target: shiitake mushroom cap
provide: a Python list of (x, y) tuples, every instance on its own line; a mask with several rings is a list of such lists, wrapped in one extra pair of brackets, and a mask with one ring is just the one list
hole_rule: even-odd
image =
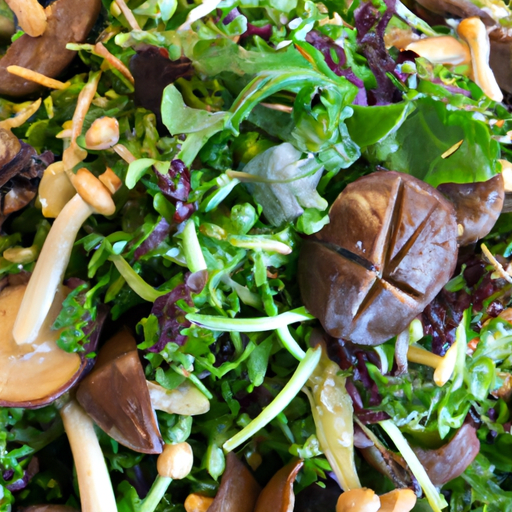
[(13, 327), (26, 287), (25, 283), (7, 286), (0, 291), (0, 356), (0, 407), (38, 408), (49, 404), (74, 386), (89, 368), (90, 360), (75, 353), (68, 353), (55, 345), (60, 333), (50, 329), (60, 310), (65, 294), (64, 289), (59, 289), (47, 318), (34, 344), (18, 345), (15, 341), (12, 334)]
[(391, 171), (380, 171), (361, 178), (347, 186), (334, 202), (329, 213), (330, 223), (314, 236), (304, 241), (299, 258), (298, 277), (302, 298), (307, 309), (320, 320), (325, 330), (332, 336), (368, 346), (382, 343), (403, 331), (435, 296), (451, 277), (457, 258), (457, 222), (454, 208), (441, 194), (429, 185), (409, 175)]
[(126, 327), (120, 331), (105, 344), (99, 352), (96, 364), (91, 373), (85, 377), (78, 388), (76, 397), (81, 406), (106, 433), (121, 444), (137, 452), (153, 454), (162, 453), (163, 445), (143, 370), (139, 357), (135, 340)]
[(462, 184), (454, 183), (445, 183), (438, 186), (437, 190), (443, 194), (455, 207), (457, 218), (457, 222), (463, 226), (463, 232), (458, 241), (461, 246), (473, 243), (487, 235), (493, 227), (502, 211), (505, 196), (503, 175), (499, 174), (486, 181)]

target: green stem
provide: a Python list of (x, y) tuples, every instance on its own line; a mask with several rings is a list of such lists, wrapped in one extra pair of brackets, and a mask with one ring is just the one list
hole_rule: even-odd
[[(186, 377), (188, 379), (210, 400), (213, 399), (213, 395), (210, 392), (204, 385), (197, 376), (192, 373), (188, 373)], [(171, 368), (178, 374), (183, 376), (185, 375), (183, 370), (179, 368), (176, 364), (170, 364)]]
[(149, 302), (154, 302), (159, 297), (169, 292), (170, 291), (160, 291), (156, 290), (143, 280), (133, 269), (125, 259), (119, 255), (113, 254), (109, 256), (109, 260), (113, 262), (119, 272), (132, 290), (145, 300)]
[(396, 14), (415, 28), (426, 35), (434, 37), (439, 35), (435, 30), (430, 27), (427, 23), (418, 17), (412, 12), (399, 0), (395, 3)]
[(277, 329), (277, 333), (283, 345), (297, 360), (301, 361), (305, 357), (305, 353), (292, 336), (287, 326), (285, 326)]
[(429, 503), (434, 512), (441, 512), (441, 509), (447, 506), (445, 499), (437, 490), (428, 476), (423, 466), (409, 445), (399, 428), (390, 420), (380, 421), (380, 425), (390, 437), (406, 462), (422, 488)]
[(198, 240), (193, 220), (189, 220), (184, 228), (182, 236), (182, 248), (190, 271), (194, 273), (199, 271), (206, 270), (207, 266)]
[(306, 312), (305, 308), (301, 307), (281, 314), (274, 317), (244, 318), (230, 318), (198, 314), (189, 314), (185, 316), (190, 322), (213, 331), (219, 331), (260, 332), (274, 330), (278, 329), (293, 323), (311, 320), (316, 318)]
[(169, 477), (157, 476), (147, 496), (143, 501), (139, 512), (154, 512), (154, 511), (162, 499), (166, 492), (173, 479)]
[(321, 354), (321, 347), (309, 348), (304, 358), (300, 363), (290, 380), (272, 402), (253, 420), (243, 429), (223, 445), (224, 451), (229, 452), (235, 449), (263, 428), (288, 406), (288, 405), (300, 391), (314, 371), (320, 360)]

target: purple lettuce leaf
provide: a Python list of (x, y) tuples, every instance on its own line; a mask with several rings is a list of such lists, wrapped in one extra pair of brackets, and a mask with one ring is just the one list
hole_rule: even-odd
[(190, 180), (191, 178), (189, 170), (181, 160), (176, 159), (171, 162), (169, 170), (167, 174), (162, 174), (155, 167), (154, 170), (158, 185), (162, 193), (170, 202), (176, 206), (176, 211), (173, 220), (178, 223), (182, 222), (190, 217), (196, 208), (194, 204), (186, 202), (191, 189), (191, 185)]
[(377, 88), (373, 90), (369, 91), (369, 104), (384, 105), (395, 102), (400, 100), (400, 95), (398, 90), (386, 73), (395, 73), (396, 63), (386, 49), (384, 41), (384, 33), (391, 18), (395, 13), (394, 4), (394, 0), (390, 0), (386, 2), (387, 8), (384, 13), (380, 12), (371, 2), (362, 3), (354, 12), (355, 24), (358, 32), (357, 39), (360, 48), (363, 54), (366, 58), (369, 66), (377, 81)]
[(194, 304), (190, 293), (200, 293), (206, 284), (207, 278), (207, 274), (205, 270), (191, 274), (187, 274), (185, 278), (185, 283), (179, 285), (167, 294), (156, 299), (150, 312), (157, 317), (160, 331), (158, 342), (146, 350), (157, 353), (163, 350), (168, 343), (172, 342), (182, 346), (186, 341), (188, 337), (180, 333), (182, 329), (190, 327), (191, 323), (185, 318), (185, 312), (177, 305), (177, 301), (184, 300), (191, 308)]
[(146, 254), (157, 248), (169, 235), (174, 228), (175, 228), (174, 224), (169, 224), (166, 219), (162, 218), (158, 223), (154, 230), (150, 234), (137, 248), (134, 253), (134, 259), (137, 260)]

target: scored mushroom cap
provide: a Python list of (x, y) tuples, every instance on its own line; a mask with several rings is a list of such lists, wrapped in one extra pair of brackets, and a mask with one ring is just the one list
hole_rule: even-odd
[(384, 342), (403, 331), (435, 296), (451, 277), (457, 258), (457, 225), (454, 208), (442, 195), (429, 185), (409, 175), (390, 171), (374, 173), (353, 182), (340, 194), (330, 209), (330, 223), (312, 238), (304, 241), (299, 258), (298, 277), (302, 298), (307, 309), (320, 320), (324, 328), (330, 335), (366, 345), (376, 345)]
[(468, 183), (467, 184), (447, 183), (439, 185), (437, 189), (454, 205), (456, 211), (458, 223), (462, 225), (464, 230), (458, 241), (461, 246), (467, 245), (475, 242), (489, 233), (495, 224), (502, 210), (504, 202), (504, 181), (501, 173), (484, 182)]
[(52, 331), (51, 327), (60, 310), (65, 294), (62, 288), (58, 290), (51, 310), (34, 343), (20, 346), (16, 343), (12, 334), (13, 326), (26, 288), (26, 284), (5, 287), (0, 293), (0, 347), (0, 407), (11, 407), (36, 408), (49, 404), (71, 388), (86, 371), (88, 359), (82, 358), (76, 353), (68, 353), (56, 346), (56, 341), (60, 335), (59, 331)]
[(30, 69), (51, 78), (57, 78), (71, 62), (76, 53), (65, 48), (67, 43), (81, 43), (85, 41), (100, 12), (101, 6), (101, 0), (57, 0), (46, 9), (48, 20), (47, 28), (42, 36), (35, 38), (25, 34), (12, 43), (4, 56), (0, 61), (0, 94), (12, 97), (22, 97), (39, 91), (42, 87), (34, 82), (23, 79), (10, 73), (5, 69), (9, 66), (15, 65)]
[(140, 362), (135, 339), (127, 329), (123, 329), (106, 343), (99, 353), (96, 365), (91, 373), (83, 380), (78, 389), (76, 397), (84, 409), (107, 434), (121, 444), (138, 452), (154, 454), (162, 452), (163, 446), (142, 366)]

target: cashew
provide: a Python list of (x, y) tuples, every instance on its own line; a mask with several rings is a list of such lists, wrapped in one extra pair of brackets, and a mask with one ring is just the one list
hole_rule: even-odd
[(503, 95), (495, 79), (494, 74), (489, 65), (490, 47), (490, 41), (484, 24), (478, 17), (471, 17), (461, 21), (457, 30), (459, 36), (465, 40), (469, 46), (471, 55), (473, 80), (483, 91), (490, 99), (499, 102), (503, 100)]

